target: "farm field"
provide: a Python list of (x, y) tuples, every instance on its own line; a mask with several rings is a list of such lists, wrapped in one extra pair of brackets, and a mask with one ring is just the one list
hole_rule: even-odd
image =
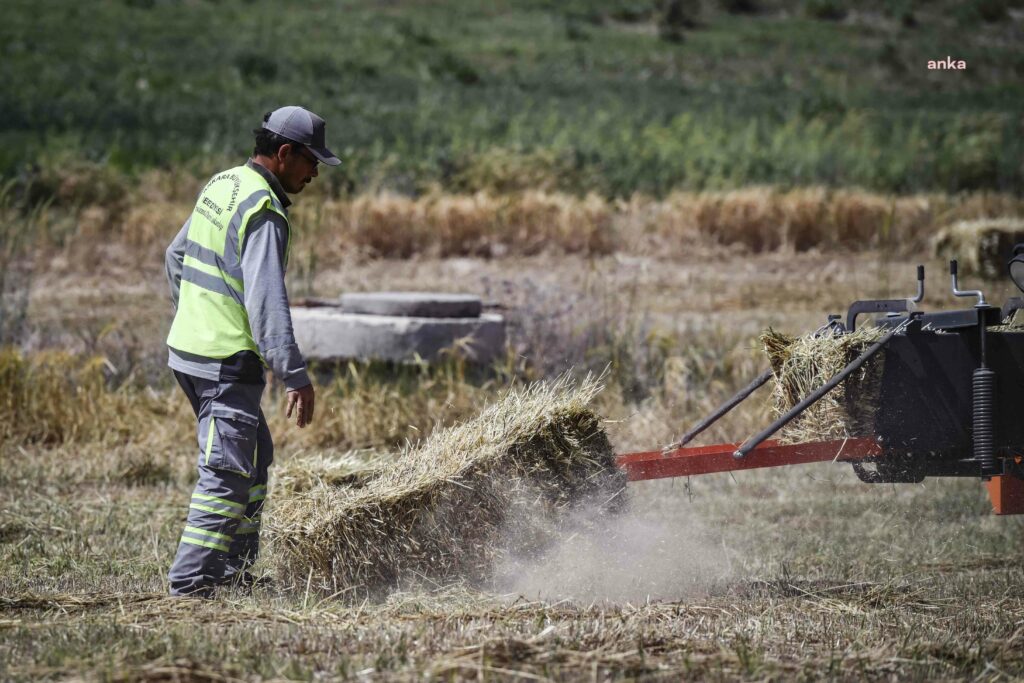
[[(56, 428), (47, 439), (9, 429), (3, 443), (0, 567), (3, 678), (17, 680), (79, 676), (109, 680), (442, 679), (799, 678), (1011, 678), (1021, 674), (1019, 623), (1024, 607), (1013, 588), (1021, 579), (1021, 522), (992, 516), (982, 486), (975, 480), (927, 480), (921, 485), (862, 485), (847, 466), (826, 464), (629, 485), (629, 511), (597, 526), (583, 525), (545, 556), (502, 573), (491, 585), (420, 585), (374, 600), (331, 599), (313, 586), (281, 584), (198, 603), (164, 598), (164, 582), (192, 481), (192, 426), (183, 400), (166, 382), (135, 388), (130, 378), (115, 392), (80, 377), (79, 395), (55, 396), (66, 379), (50, 374), (28, 389), (35, 399), (5, 406), (5, 422)], [(789, 333), (809, 329), (854, 297), (895, 295), (912, 284), (915, 259), (872, 252), (749, 255), (710, 246), (691, 258), (539, 256), (501, 259), (366, 260), (319, 273), (314, 288), (320, 296), (361, 288), (445, 287), (458, 272), (460, 287), (533, 312), (533, 326), (515, 333), (558, 366), (560, 353), (615, 357), (594, 331), (621, 323), (620, 362), (596, 404), (617, 452), (658, 447), (759, 371), (763, 361), (754, 338), (768, 324)], [(512, 377), (498, 373), (483, 379), (450, 367), (396, 379), (372, 373), (321, 387), (318, 422), (304, 432), (283, 425), (280, 391), (265, 401), (278, 442), (278, 471), (289, 473), (362, 447), (389, 447), (475, 413), (480, 401), (495, 400)], [(55, 300), (66, 276), (39, 274), (28, 311), (44, 329), (58, 318), (75, 322), (83, 336), (105, 319), (92, 352), (136, 344), (135, 354), (105, 355), (112, 366), (132, 360), (140, 377), (158, 357), (167, 312), (151, 302), (162, 295), (160, 278), (123, 278), (100, 289), (101, 272)], [(764, 406), (750, 405), (711, 430), (705, 443), (745, 437), (769, 417)], [(663, 357), (644, 349), (645, 335), (662, 334)], [(54, 367), (82, 373), (74, 355)], [(949, 304), (938, 282), (928, 299)], [(996, 300), (1011, 292), (1001, 284), (990, 290)], [(18, 376), (7, 356), (4, 378)], [(942, 273), (942, 263), (928, 260), (930, 272)]]
[[(813, 331), (856, 299), (911, 297), (918, 263), (927, 266), (926, 311), (964, 307), (949, 292), (948, 258), (961, 257), (961, 288), (981, 288), (996, 305), (1020, 293), (1003, 273), (1010, 246), (1024, 238), (1024, 0), (389, 0), (221, 0), (6, 0), (0, 30), (0, 519), (0, 681), (220, 681), (1021, 680), (1024, 668), (1024, 518), (995, 516), (980, 480), (930, 477), (920, 484), (863, 484), (847, 464), (829, 463), (632, 483), (621, 494), (588, 496), (544, 527), (554, 540), (526, 553), (512, 530), (482, 552), (474, 573), (439, 580), (429, 567), (385, 591), (291, 569), (311, 546), (289, 544), (298, 502), (335, 489), (362, 491), (440, 437), (542, 384), (601, 382), (589, 407), (615, 453), (653, 450), (669, 443), (767, 367), (759, 336), (768, 329), (792, 335)], [(244, 160), (263, 111), (300, 103), (328, 120), (327, 141), (344, 163), (321, 173), (289, 210), (295, 237), (285, 282), (293, 305), (352, 292), (405, 290), (473, 293), (508, 322), (507, 352), (485, 369), (466, 364), (457, 353), (436, 365), (357, 362), (315, 369), (316, 420), (303, 431), (285, 419), (285, 391), (272, 381), (263, 400), (276, 447), (255, 588), (223, 588), (211, 601), (167, 598), (167, 578), (195, 479), (195, 419), (165, 363), (171, 313), (163, 256), (209, 174)], [(774, 417), (766, 389), (699, 436), (701, 445), (743, 440)], [(511, 528), (538, 500), (512, 497)], [(1012, 228), (987, 241), (972, 230), (994, 221)], [(465, 526), (483, 512), (457, 508), (444, 518)], [(965, 71), (928, 69), (927, 62), (964, 59)]]

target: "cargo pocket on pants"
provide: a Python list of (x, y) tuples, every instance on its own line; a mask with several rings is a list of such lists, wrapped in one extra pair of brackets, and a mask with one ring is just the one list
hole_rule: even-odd
[(248, 415), (236, 410), (214, 407), (211, 412), (205, 455), (205, 465), (211, 468), (233, 472), (250, 478), (255, 474), (254, 460), (257, 438), (258, 417)]

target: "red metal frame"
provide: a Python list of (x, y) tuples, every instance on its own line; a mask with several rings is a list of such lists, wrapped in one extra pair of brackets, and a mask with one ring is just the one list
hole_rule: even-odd
[[(843, 440), (782, 445), (775, 441), (766, 441), (740, 460), (732, 456), (740, 444), (724, 444), (622, 454), (616, 458), (617, 465), (625, 470), (629, 481), (647, 480), (828, 461), (847, 461), (882, 455), (883, 451), (873, 438), (852, 438)], [(985, 483), (996, 515), (1024, 514), (1024, 480), (1011, 476), (995, 476)]]
[(618, 456), (616, 460), (619, 467), (625, 470), (629, 481), (635, 481), (800, 464), (815, 462), (856, 460), (882, 454), (882, 449), (873, 438), (852, 438), (843, 440), (782, 445), (775, 441), (766, 441), (741, 459), (734, 458), (733, 453), (741, 444), (724, 444), (683, 448), (666, 451), (654, 451), (629, 453)]

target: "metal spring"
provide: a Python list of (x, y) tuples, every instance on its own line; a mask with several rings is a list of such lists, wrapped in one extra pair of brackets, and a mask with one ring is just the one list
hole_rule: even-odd
[(997, 466), (995, 451), (994, 416), (995, 386), (996, 375), (994, 371), (988, 368), (979, 368), (974, 371), (972, 381), (973, 393), (972, 397), (973, 417), (973, 453), (974, 459), (981, 466), (982, 476), (991, 476), (999, 473)]

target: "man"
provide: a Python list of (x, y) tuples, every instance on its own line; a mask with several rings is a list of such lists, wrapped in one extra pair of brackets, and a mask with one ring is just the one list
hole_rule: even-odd
[(266, 114), (262, 126), (255, 130), (255, 152), (246, 164), (214, 175), (202, 190), (191, 215), (166, 252), (166, 268), (176, 312), (168, 338), (169, 365), (192, 406), (198, 420), (199, 478), (191, 498), (186, 524), (169, 576), (171, 595), (209, 597), (216, 586), (232, 583), (250, 585), (254, 579), (248, 571), (258, 553), (261, 510), (267, 493), (268, 468), (273, 458), (273, 443), (260, 403), (265, 384), (265, 366), (287, 387), (287, 418), (297, 409), (297, 425), (304, 428), (313, 418), (314, 390), (294, 338), (284, 277), (291, 239), (287, 193), (297, 194), (316, 176), (319, 161), (334, 167), (341, 162), (325, 146), (325, 120), (301, 107), (287, 106)]

